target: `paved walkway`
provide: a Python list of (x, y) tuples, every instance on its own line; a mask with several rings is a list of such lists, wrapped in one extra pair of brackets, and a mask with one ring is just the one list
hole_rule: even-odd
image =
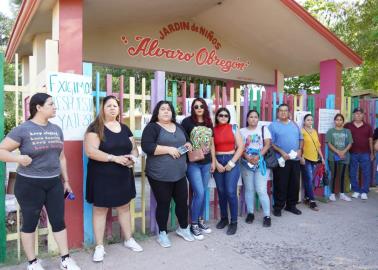
[[(251, 225), (246, 224), (242, 218), (239, 219), (239, 228), (236, 236), (227, 236), (224, 231), (216, 230), (204, 240), (190, 243), (178, 238), (173, 232), (169, 234), (173, 247), (166, 249), (161, 248), (152, 237), (140, 242), (144, 248), (144, 252), (136, 254), (118, 244), (106, 246), (107, 254), (104, 263), (92, 263), (91, 258), (91, 250), (85, 250), (71, 254), (81, 266), (83, 270), (92, 269), (109, 269), (113, 270), (128, 269), (152, 269), (156, 270), (177, 269), (181, 270), (192, 269), (214, 269), (218, 270), (229, 269), (247, 270), (274, 269), (341, 269), (378, 269), (378, 189), (373, 189), (369, 194), (369, 201), (354, 200), (350, 202), (339, 201), (332, 203), (319, 203), (320, 212), (315, 212), (302, 205), (298, 207), (304, 212), (300, 217), (284, 211), (281, 218), (272, 217), (272, 228), (262, 228), (262, 212), (257, 213), (255, 222)], [(58, 257), (43, 260), (46, 269), (58, 269)], [(26, 263), (17, 266), (1, 268), (5, 270), (11, 270), (26, 269)], [(216, 224), (212, 223), (213, 229)]]

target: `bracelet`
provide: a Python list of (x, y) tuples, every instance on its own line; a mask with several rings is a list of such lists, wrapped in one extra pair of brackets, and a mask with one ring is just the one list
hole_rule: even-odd
[(236, 164), (231, 160), (229, 160), (227, 164), (232, 168), (234, 168)]
[(114, 157), (114, 156), (109, 154), (107, 157), (107, 161), (110, 162), (112, 162)]

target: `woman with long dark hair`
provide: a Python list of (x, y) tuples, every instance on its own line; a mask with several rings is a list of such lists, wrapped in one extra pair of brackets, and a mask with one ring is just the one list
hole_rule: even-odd
[(213, 126), (208, 107), (204, 99), (200, 98), (197, 98), (193, 100), (191, 107), (191, 115), (183, 120), (182, 125), (189, 137), (194, 151), (189, 154), (197, 153), (198, 157), (192, 161), (189, 159), (187, 174), (188, 179), (193, 191), (193, 195), (191, 207), (191, 232), (196, 239), (201, 240), (204, 238), (202, 233), (211, 233), (209, 226), (205, 224), (203, 216), (205, 204), (205, 195), (210, 177), (215, 168), (215, 153), (212, 130)]
[(259, 118), (259, 113), (255, 110), (250, 110), (247, 114), (247, 118), (246, 127), (241, 129), (240, 132), (243, 139), (245, 151), (242, 156), (241, 168), (241, 172), (244, 188), (246, 205), (248, 213), (246, 219), (246, 223), (252, 224), (255, 217), (254, 213), (255, 197), (255, 193), (257, 193), (264, 213), (263, 224), (264, 227), (271, 227), (270, 208), (270, 200), (267, 191), (267, 184), (270, 172), (270, 170), (266, 168), (264, 157), (271, 145), (271, 135), (267, 126), (258, 126)]
[[(221, 108), (217, 110), (215, 117), (214, 141), (216, 156), (216, 170), (214, 173), (214, 177), (219, 197), (219, 203), (221, 215), (221, 219), (216, 226), (217, 229), (222, 229), (228, 225), (227, 234), (232, 235), (236, 233), (237, 229), (237, 214), (238, 210), (237, 191), (237, 184), (240, 177), (240, 170), (239, 159), (243, 153), (244, 149), (242, 138), (236, 125), (229, 124), (231, 118), (229, 110), (225, 108)], [(228, 218), (228, 205), (230, 209), (231, 219)]]
[[(68, 253), (67, 234), (64, 219), (64, 192), (72, 192), (69, 182), (67, 170), (66, 160), (63, 149), (64, 144), (63, 133), (60, 127), (48, 121), (56, 116), (56, 108), (51, 96), (45, 93), (37, 93), (31, 97), (29, 106), (30, 110), (30, 116), (28, 120), (11, 130), (0, 144), (0, 160), (4, 162), (14, 162), (18, 163), (17, 174), (15, 186), (15, 195), (20, 206), (22, 215), (22, 221), (21, 238), (26, 256), (29, 262), (27, 270), (43, 270), (41, 263), (36, 259), (35, 252), (35, 233), (43, 205), (45, 206), (52, 229), (54, 238), (57, 243), (61, 257), (60, 268), (70, 270), (78, 270), (80, 269)], [(18, 148), (21, 154), (17, 155), (12, 152)]]
[(141, 143), (142, 149), (147, 155), (146, 168), (146, 174), (157, 203), (156, 212), (156, 219), (159, 229), (159, 234), (157, 240), (160, 245), (166, 248), (172, 246), (167, 234), (167, 224), (172, 197), (176, 204), (175, 212), (180, 224), (175, 233), (187, 241), (194, 241), (188, 225), (188, 207), (187, 202), (188, 194), (188, 190), (186, 178), (186, 171), (187, 167), (186, 160), (186, 152), (192, 150), (189, 139), (182, 126), (176, 123), (176, 116), (175, 111), (171, 103), (167, 101), (160, 101), (154, 108), (150, 122), (143, 131)]
[(329, 150), (328, 160), (331, 171), (332, 179), (331, 194), (329, 198), (330, 201), (336, 201), (335, 190), (336, 178), (339, 174), (340, 182), (340, 199), (346, 201), (351, 201), (351, 198), (344, 193), (345, 189), (345, 172), (350, 160), (349, 150), (352, 146), (353, 140), (350, 130), (343, 127), (344, 123), (344, 116), (341, 114), (336, 114), (334, 118), (335, 127), (328, 130), (326, 136), (326, 143), (328, 143)]
[(86, 200), (93, 205), (93, 223), (96, 245), (95, 251), (93, 255), (93, 261), (97, 262), (103, 261), (105, 253), (103, 242), (107, 213), (109, 208), (115, 207), (118, 213), (118, 219), (125, 239), (124, 246), (134, 251), (139, 252), (143, 250), (141, 246), (132, 238), (131, 225), (130, 202), (136, 195), (135, 185), (132, 168), (134, 161), (138, 156), (138, 152), (131, 130), (124, 124), (120, 123), (120, 110), (119, 101), (113, 96), (106, 96), (102, 102), (100, 111), (97, 117), (89, 126), (86, 133), (84, 141), (85, 151), (89, 158), (86, 191)]

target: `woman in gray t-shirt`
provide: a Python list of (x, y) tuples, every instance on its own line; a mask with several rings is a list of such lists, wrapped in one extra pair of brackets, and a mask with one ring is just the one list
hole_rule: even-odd
[[(21, 238), (24, 250), (29, 262), (28, 270), (38, 269), (39, 270), (44, 269), (36, 258), (34, 247), (35, 231), (38, 223), (41, 210), (45, 206), (55, 239), (57, 243), (62, 257), (60, 269), (80, 270), (72, 258), (68, 255), (67, 236), (64, 219), (64, 192), (72, 192), (68, 179), (66, 160), (63, 149), (63, 133), (59, 126), (52, 124), (48, 120), (56, 116), (56, 108), (50, 95), (43, 93), (37, 93), (31, 97), (29, 106), (30, 108), (30, 115), (29, 120), (14, 128), (0, 144), (0, 160), (4, 162), (15, 162), (19, 164), (17, 172), (15, 187), (15, 195), (20, 206), (23, 219)], [(11, 153), (18, 148), (20, 151), (20, 155)]]
[(144, 129), (141, 142), (142, 150), (147, 154), (146, 173), (153, 193), (157, 201), (156, 218), (159, 228), (159, 235), (157, 241), (163, 247), (170, 247), (171, 243), (167, 235), (167, 224), (169, 213), (170, 204), (172, 197), (176, 204), (176, 215), (180, 225), (176, 232), (180, 236), (189, 242), (194, 240), (188, 225), (188, 204), (187, 206), (188, 191), (186, 177), (186, 154), (185, 149), (191, 151), (191, 145), (183, 127), (175, 122), (175, 112), (172, 104), (166, 101), (160, 101), (156, 106), (153, 112), (150, 123)]

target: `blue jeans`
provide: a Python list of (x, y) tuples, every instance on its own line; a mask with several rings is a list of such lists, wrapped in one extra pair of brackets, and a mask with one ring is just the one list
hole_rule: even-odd
[(245, 200), (247, 208), (248, 213), (254, 213), (255, 193), (257, 192), (262, 208), (263, 208), (264, 216), (270, 216), (270, 201), (269, 197), (267, 193), (267, 182), (269, 173), (268, 171), (264, 177), (261, 173), (259, 168), (255, 172), (245, 167), (247, 166), (241, 165), (241, 173), (243, 181), (244, 188), (245, 194)]
[[(350, 156), (350, 180), (353, 192), (364, 193), (368, 193), (371, 179), (371, 165), (370, 154), (368, 153), (351, 153)], [(357, 177), (358, 173), (358, 170), (359, 166), (361, 167), (363, 176), (363, 184), (361, 189), (359, 186)]]
[[(216, 184), (219, 200), (219, 205), (221, 214), (221, 218), (228, 218), (228, 214), (227, 207), (229, 204), (231, 217), (231, 222), (233, 223), (237, 222), (238, 205), (237, 190), (237, 185), (240, 175), (240, 166), (238, 161), (234, 168), (230, 171), (226, 171), (222, 173), (215, 171), (214, 173), (214, 177)], [(227, 155), (216, 155), (217, 160), (221, 165), (226, 166), (229, 160), (232, 160), (233, 154)]]
[(307, 198), (310, 200), (315, 200), (314, 195), (313, 181), (315, 168), (316, 167), (316, 163), (308, 160), (305, 160), (305, 165), (301, 165), (302, 173), (302, 177), (304, 186), (305, 194), (305, 198)]
[(203, 164), (199, 164), (194, 162), (192, 163), (188, 163), (187, 173), (187, 177), (192, 189), (193, 193), (191, 208), (191, 222), (197, 224), (199, 217), (203, 217), (203, 215), (205, 204), (205, 195), (210, 177), (210, 171), (211, 163)]

